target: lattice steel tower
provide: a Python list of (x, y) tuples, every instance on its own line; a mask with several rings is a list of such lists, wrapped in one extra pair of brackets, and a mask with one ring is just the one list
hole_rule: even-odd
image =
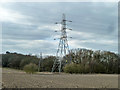
[[(57, 68), (57, 71), (61, 72), (62, 66), (64, 63), (63, 62), (63, 58), (67, 55), (65, 54), (69, 54), (69, 50), (68, 39), (66, 30), (71, 30), (73, 29), (68, 29), (66, 23), (67, 22), (73, 22), (71, 21), (66, 20), (65, 15), (66, 14), (63, 14), (62, 19), (61, 23), (60, 21), (61, 26), (61, 30), (59, 31), (61, 31), (61, 35), (59, 39), (60, 39), (57, 52), (56, 55), (57, 58), (55, 60), (52, 68), (52, 72), (54, 72)], [(70, 62), (70, 58), (69, 61), (66, 62)], [(58, 24), (58, 22), (55, 23)], [(71, 38), (73, 37), (68, 37)], [(55, 32), (57, 32), (56, 30)], [(55, 38), (54, 40), (56, 40)]]

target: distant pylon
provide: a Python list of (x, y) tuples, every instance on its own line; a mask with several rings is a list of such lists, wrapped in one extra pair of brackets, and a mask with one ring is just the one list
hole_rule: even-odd
[(38, 72), (40, 72), (41, 63), (42, 59), (42, 53), (41, 51), (40, 56), (38, 67)]
[[(73, 22), (71, 21), (66, 20), (65, 15), (66, 14), (63, 14), (62, 19), (61, 23), (60, 21), (61, 26), (61, 30), (59, 31), (61, 31), (61, 35), (59, 39), (60, 39), (57, 52), (56, 54), (56, 58), (53, 65), (52, 70), (53, 73), (57, 68), (57, 71), (61, 72), (62, 67), (63, 63), (63, 57), (64, 59), (66, 55), (69, 54), (69, 50), (68, 39), (66, 30), (71, 30), (73, 29), (68, 29), (66, 25), (66, 22)], [(69, 60), (64, 61), (66, 62), (70, 62), (70, 58)], [(54, 24), (59, 24), (57, 22)], [(55, 32), (57, 32), (56, 30)], [(71, 36), (70, 38), (72, 38)], [(54, 40), (56, 40), (55, 38)]]

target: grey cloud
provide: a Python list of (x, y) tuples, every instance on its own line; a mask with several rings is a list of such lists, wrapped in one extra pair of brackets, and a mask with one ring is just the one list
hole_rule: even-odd
[[(49, 42), (47, 44), (43, 43), (41, 43), (42, 45), (34, 47), (32, 47), (29, 51), (29, 48), (26, 52), (32, 52), (36, 53), (41, 51), (39, 50), (41, 50), (46, 53), (52, 53), (56, 52), (54, 48), (55, 47), (49, 48), (47, 47), (52, 46), (54, 45), (52, 44), (50, 44), (52, 39), (55, 35), (55, 34), (51, 28), (45, 28), (37, 29), (40, 27), (46, 25), (53, 25), (55, 21), (60, 21), (62, 17), (62, 13), (65, 13), (68, 20), (72, 20), (73, 21), (72, 23), (68, 23), (68, 27), (71, 28), (73, 28), (73, 32), (74, 32), (75, 30), (76, 34), (71, 31), (70, 30), (71, 34), (69, 35), (73, 37), (73, 40), (78, 40), (78, 41), (79, 43), (76, 43), (76, 44), (95, 49), (101, 49), (108, 50), (117, 51), (117, 45), (111, 45), (92, 42), (81, 43), (79, 41), (82, 40), (89, 40), (93, 39), (98, 41), (101, 40), (112, 40), (116, 42), (118, 36), (117, 35), (117, 3), (108, 3), (109, 2), (104, 3), (94, 3), (87, 2), (81, 3), (83, 2), (77, 3), (54, 3), (42, 3), (20, 2), (18, 3), (8, 3), (3, 6), (5, 8), (11, 9), (18, 12), (23, 15), (30, 17), (31, 18), (26, 19), (26, 21), (31, 23), (31, 25), (20, 24), (8, 22), (3, 22), (3, 38), (4, 42), (3, 45), (8, 45), (4, 48), (3, 52), (4, 51), (8, 49), (11, 50), (15, 50), (23, 52), (25, 52), (24, 49), (22, 49), (22, 45), (20, 48), (20, 46), (18, 47), (13, 41), (13, 48), (12, 46), (12, 42), (7, 42), (4, 40), (8, 39), (15, 40), (19, 40), (20, 43), (22, 43), (21, 39), (22, 40), (31, 40), (31, 42), (34, 40), (49, 40)], [(85, 37), (85, 34), (81, 35), (77, 34), (79, 32), (83, 32), (87, 34)], [(88, 37), (89, 33), (92, 37)], [(10, 48), (9, 46), (10, 44)]]
[(6, 39), (7, 42), (4, 41), (3, 44), (5, 44), (1, 47), (3, 47), (3, 51), (10, 50), (12, 52), (21, 52), (25, 54), (25, 53), (29, 54), (27, 53), (32, 53), (37, 54), (41, 52), (43, 52), (45, 55), (45, 53), (49, 53), (53, 54), (53, 51), (55, 54), (56, 50), (56, 47), (57, 49), (56, 45), (48, 41), (45, 41), (37, 43), (33, 41), (29, 40), (14, 41), (13, 39), (13, 41), (7, 40)]
[[(104, 43), (105, 44), (95, 43), (91, 42), (93, 43), (88, 42), (90, 43), (85, 42), (87, 43), (80, 43), (79, 41), (79, 44), (85, 47), (97, 50), (103, 50), (117, 52), (118, 50), (118, 46), (116, 45), (108, 45)], [(106, 43), (107, 43), (107, 42), (106, 41)]]
[(38, 26), (34, 25), (22, 25), (10, 23), (3, 23), (3, 27), (2, 25), (3, 29), (3, 33), (2, 31), (3, 35), (3, 39), (9, 39), (7, 38), (16, 39), (20, 39), (25, 40), (23, 39), (32, 40), (38, 40), (43, 39), (50, 38), (52, 33), (54, 33), (50, 30), (42, 28), (44, 29), (40, 30), (39, 30)]

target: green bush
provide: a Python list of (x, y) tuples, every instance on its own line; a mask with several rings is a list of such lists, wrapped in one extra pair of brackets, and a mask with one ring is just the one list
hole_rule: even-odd
[(32, 74), (36, 72), (38, 68), (39, 67), (35, 64), (31, 63), (29, 64), (24, 66), (24, 71), (27, 73), (31, 73)]
[(24, 65), (25, 66), (31, 63), (32, 60), (29, 58), (25, 58), (21, 60), (20, 65), (21, 69), (24, 69)]
[(84, 73), (85, 71), (85, 69), (83, 65), (82, 64), (78, 64), (73, 63), (69, 64), (68, 64), (63, 68), (64, 72), (68, 73), (72, 73), (70, 74), (75, 73)]
[(103, 65), (101, 64), (97, 64), (97, 62), (94, 66), (93, 64), (92, 72), (91, 72), (89, 64), (83, 65), (84, 64), (79, 64), (71, 63), (73, 64), (68, 64), (63, 68), (64, 72), (68, 73), (72, 73), (70, 74), (75, 73), (85, 73), (83, 74), (90, 73), (105, 73), (105, 69)]
[(74, 65), (72, 64), (68, 64), (63, 68), (64, 72), (69, 73), (73, 73), (73, 69), (74, 70), (72, 66)]
[(95, 66), (94, 72), (97, 73), (105, 73), (105, 68), (102, 64), (98, 63), (100, 64), (97, 63)]

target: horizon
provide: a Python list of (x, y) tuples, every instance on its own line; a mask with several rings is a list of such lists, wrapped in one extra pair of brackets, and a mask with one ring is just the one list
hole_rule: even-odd
[[(8, 52), (14, 54), (14, 53), (24, 55), (37, 56), (39, 59), (40, 53), (36, 54), (32, 53), (26, 53), (14, 52), (6, 51), (5, 53), (0, 53), (1, 54), (8, 54), (6, 52)], [(106, 52), (110, 52), (116, 54), (118, 54), (118, 52), (107, 51), (103, 50), (95, 50), (83, 48), (75, 48), (70, 50), (80, 49), (78, 50), (82, 49), (91, 50), (95, 52), (96, 51)], [(56, 56), (56, 54), (45, 54), (41, 52), (42, 54), (43, 59), (44, 58), (48, 56)]]

